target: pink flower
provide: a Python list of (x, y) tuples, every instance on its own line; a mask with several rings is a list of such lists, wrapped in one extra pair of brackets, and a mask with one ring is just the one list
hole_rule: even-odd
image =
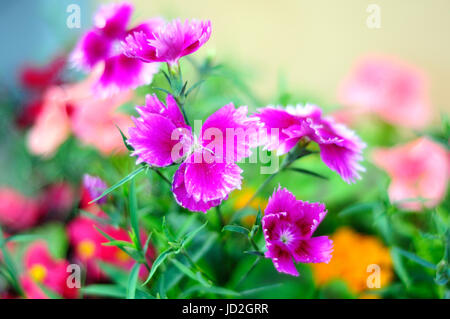
[(51, 157), (59, 147), (70, 135), (70, 120), (67, 112), (65, 95), (64, 90), (60, 87), (55, 86), (48, 89), (45, 94), (43, 107), (36, 119), (34, 124), (28, 133), (27, 138), (27, 145), (30, 152), (35, 155), (39, 155), (45, 157)]
[(211, 33), (211, 21), (186, 20), (184, 23), (177, 19), (163, 26), (159, 26), (153, 34), (149, 34), (141, 31), (133, 33), (127, 36), (124, 43), (122, 43), (124, 54), (131, 58), (137, 58), (145, 62), (166, 62), (172, 65), (177, 64), (179, 59), (196, 51), (209, 40)]
[(92, 98), (79, 101), (74, 110), (71, 119), (72, 128), (74, 134), (83, 144), (93, 146), (104, 155), (109, 155), (115, 153), (124, 153), (127, 151), (117, 126), (123, 131), (127, 131), (128, 127), (132, 126), (132, 122), (129, 117), (123, 113), (118, 113), (117, 108), (124, 104), (131, 99), (133, 94), (131, 91), (127, 91), (112, 95), (106, 98)]
[[(174, 98), (170, 95), (167, 96), (167, 107), (154, 96), (147, 96), (146, 106), (136, 107), (141, 117), (134, 120), (135, 126), (129, 130), (130, 137), (128, 142), (135, 149), (131, 156), (137, 156), (137, 163), (145, 162), (150, 165), (164, 167), (180, 161), (183, 161), (174, 176), (172, 188), (176, 201), (182, 206), (192, 211), (200, 211), (205, 212), (210, 208), (218, 205), (235, 189), (240, 188), (241, 182), (241, 170), (235, 162), (250, 155), (250, 147), (254, 146), (257, 133), (257, 121), (247, 117), (247, 107), (240, 107), (236, 110), (232, 103), (224, 106), (209, 117), (202, 126), (199, 139), (193, 136), (191, 127), (186, 124)], [(232, 132), (241, 133), (240, 137), (235, 137)]]
[(120, 52), (119, 46), (121, 41), (134, 32), (139, 32), (146, 35), (151, 36), (157, 27), (162, 23), (162, 19), (155, 19), (149, 20), (131, 29), (126, 29), (132, 14), (133, 8), (131, 4), (125, 3), (119, 4), (110, 4), (102, 6), (97, 13), (94, 19), (95, 27), (85, 33), (72, 54), (71, 59), (75, 66), (88, 71), (92, 70), (97, 64), (104, 63), (104, 69), (102, 75), (94, 87), (98, 91), (108, 95), (123, 90), (131, 89), (143, 85), (151, 83), (153, 76), (158, 70), (158, 64), (145, 64), (138, 60), (128, 58)]
[[(130, 256), (115, 246), (108, 246), (102, 245), (109, 241), (93, 226), (97, 227), (112, 237), (116, 240), (132, 242), (126, 230), (108, 225), (104, 225), (87, 217), (78, 217), (71, 221), (67, 228), (69, 239), (75, 250), (75, 255), (78, 260), (86, 266), (87, 276), (93, 280), (98, 280), (107, 276), (101, 270), (98, 263), (103, 262), (111, 264), (128, 271), (132, 268), (135, 262)], [(150, 245), (146, 255), (148, 263), (151, 268), (151, 262), (155, 256), (154, 248)], [(143, 265), (140, 270), (140, 277), (144, 279), (148, 272)], [(141, 238), (143, 244), (147, 238), (142, 231)], [(98, 217), (102, 218), (106, 217), (106, 214), (102, 213)]]
[(420, 138), (411, 142), (388, 149), (378, 149), (374, 151), (372, 157), (375, 164), (386, 171), (391, 178), (391, 182), (388, 190), (389, 196), (391, 201), (398, 204), (401, 208), (413, 211), (419, 211), (423, 209), (423, 205), (427, 207), (434, 207), (442, 201), (446, 193), (450, 170), (449, 153), (444, 147), (426, 138)]
[(293, 194), (286, 189), (279, 187), (269, 200), (262, 221), (262, 225), (267, 248), (265, 256), (272, 259), (276, 269), (281, 272), (296, 276), (300, 275), (294, 265), (293, 259), (298, 263), (327, 263), (331, 260), (333, 247), (332, 242), (327, 236), (312, 237), (313, 233), (324, 218), (327, 212), (324, 204), (318, 203), (310, 203), (297, 200)]
[(65, 298), (76, 298), (78, 294), (78, 288), (70, 288), (67, 282), (68, 277), (71, 273), (66, 270), (69, 265), (68, 261), (60, 259), (54, 259), (49, 252), (47, 246), (44, 242), (37, 242), (30, 245), (25, 253), (24, 260), (24, 269), (25, 271), (20, 278), (21, 283), (27, 298), (32, 299), (44, 299), (48, 298), (45, 292), (40, 288), (40, 284), (44, 286), (51, 291)]
[(109, 155), (116, 152), (126, 152), (126, 148), (123, 144), (122, 138), (116, 126), (125, 131), (132, 123), (128, 116), (117, 111), (119, 107), (130, 100), (133, 95), (132, 91), (125, 91), (105, 97), (96, 96), (92, 94), (91, 87), (101, 76), (102, 69), (100, 65), (94, 69), (88, 78), (78, 83), (56, 87), (52, 87), (46, 91), (43, 108), (27, 137), (27, 146), (32, 154), (48, 157), (52, 156), (63, 142), (73, 133), (82, 143), (93, 146), (104, 155)]
[(0, 188), (0, 224), (5, 227), (11, 230), (16, 231), (24, 230), (33, 226), (37, 223), (42, 216), (43, 211), (39, 208), (39, 204), (37, 200), (29, 198), (10, 188)]
[(262, 124), (267, 131), (267, 139), (260, 141), (270, 150), (277, 150), (278, 155), (285, 154), (295, 147), (300, 140), (313, 141), (319, 145), (323, 162), (331, 169), (339, 174), (343, 180), (349, 183), (360, 178), (359, 171), (364, 171), (364, 169), (359, 163), (362, 159), (362, 151), (365, 145), (355, 133), (343, 125), (335, 122), (332, 118), (322, 117), (322, 111), (316, 106), (308, 104), (304, 106), (298, 105), (295, 107), (289, 106), (285, 109), (280, 107), (274, 107), (270, 106), (260, 109), (258, 114), (254, 115)]
[(427, 85), (425, 77), (421, 72), (402, 62), (386, 57), (373, 57), (369, 56), (361, 60), (341, 86), (339, 93), (339, 101), (346, 106), (362, 108), (366, 111), (375, 113), (387, 122), (396, 125), (413, 128), (422, 128), (430, 122), (431, 116), (431, 109), (428, 96)]
[(41, 207), (46, 211), (50, 211), (55, 213), (59, 215), (69, 212), (73, 206), (75, 198), (74, 190), (70, 184), (66, 182), (59, 182), (50, 185), (46, 188), (42, 197), (42, 202)]

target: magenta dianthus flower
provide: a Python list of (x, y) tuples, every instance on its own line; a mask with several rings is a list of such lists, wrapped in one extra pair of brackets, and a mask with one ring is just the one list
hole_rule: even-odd
[(77, 45), (71, 56), (72, 63), (77, 67), (86, 71), (91, 71), (94, 67), (100, 63), (104, 63), (104, 67), (102, 75), (94, 87), (94, 89), (104, 95), (109, 95), (123, 90), (135, 88), (139, 86), (151, 83), (154, 74), (158, 71), (159, 67), (158, 63), (147, 64), (135, 59), (131, 59), (123, 54), (120, 47), (120, 43), (129, 35), (138, 32), (144, 34), (150, 39), (153, 33), (159, 26), (163, 24), (163, 20), (158, 18), (148, 20), (131, 29), (126, 29), (131, 17), (133, 9), (132, 5), (127, 3), (120, 4), (110, 4), (101, 6), (94, 18), (94, 22), (95, 26), (84, 34)]
[(172, 65), (176, 64), (181, 57), (188, 55), (196, 51), (209, 40), (211, 33), (211, 21), (186, 20), (183, 24), (180, 20), (176, 19), (159, 28), (150, 36), (144, 32), (137, 31), (127, 36), (125, 41), (122, 45), (124, 52), (126, 56), (139, 59), (145, 62), (166, 62)]
[(267, 249), (265, 256), (272, 260), (277, 271), (289, 274), (295, 276), (299, 275), (293, 260), (298, 263), (327, 263), (331, 260), (333, 248), (331, 240), (326, 236), (312, 237), (313, 233), (324, 218), (327, 212), (324, 204), (304, 202), (296, 199), (294, 195), (286, 189), (279, 187), (270, 198), (262, 220), (262, 225)]
[(129, 137), (128, 142), (134, 149), (132, 156), (137, 156), (137, 163), (144, 162), (152, 166), (164, 167), (178, 162), (182, 162), (173, 178), (172, 188), (176, 201), (183, 207), (193, 211), (205, 212), (212, 207), (219, 205), (228, 195), (232, 190), (241, 188), (242, 170), (235, 162), (251, 155), (250, 147), (256, 146), (258, 122), (254, 119), (247, 117), (247, 107), (243, 106), (236, 109), (232, 103), (225, 105), (209, 117), (201, 127), (200, 138), (194, 135), (191, 127), (186, 124), (174, 98), (168, 94), (165, 105), (154, 95), (147, 95), (145, 105), (136, 108), (141, 117), (133, 119), (135, 126), (129, 129)]
[[(107, 185), (100, 177), (88, 175), (88, 174), (83, 175), (83, 180), (82, 184), (83, 188), (88, 194), (91, 200), (93, 200), (97, 198), (106, 190), (108, 186)], [(106, 203), (106, 197), (103, 197), (97, 201), (98, 204), (102, 204)]]
[(304, 105), (306, 106), (298, 105), (295, 107), (289, 106), (285, 109), (280, 107), (276, 107), (270, 106), (260, 109), (258, 114), (255, 115), (267, 131), (267, 139), (263, 142), (268, 150), (277, 150), (277, 154), (280, 155), (287, 153), (302, 139), (310, 140), (315, 142), (319, 145), (320, 149), (321, 158), (328, 167), (339, 174), (346, 183), (353, 182), (360, 177), (359, 172), (365, 170), (359, 163), (362, 159), (362, 151), (366, 146), (355, 133), (342, 124), (336, 123), (331, 117), (323, 117), (321, 109), (314, 105)]

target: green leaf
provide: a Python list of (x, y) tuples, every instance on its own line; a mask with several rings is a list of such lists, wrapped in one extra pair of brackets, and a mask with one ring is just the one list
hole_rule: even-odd
[(238, 297), (242, 295), (240, 293), (226, 288), (213, 286), (214, 287), (206, 287), (199, 285), (190, 288), (182, 295), (185, 296), (189, 296), (193, 293), (196, 292), (209, 293), (218, 295), (229, 296)]
[(112, 284), (96, 284), (81, 288), (82, 293), (85, 295), (97, 296), (104, 297), (108, 297), (124, 299), (126, 295), (126, 289), (123, 287)]
[(140, 268), (141, 264), (140, 263), (136, 263), (133, 267), (130, 274), (128, 282), (127, 291), (127, 299), (135, 299), (136, 290), (139, 273)]
[(197, 82), (194, 85), (189, 88), (185, 95), (188, 96), (194, 89), (198, 87), (203, 83), (205, 82), (205, 80), (201, 80)]
[(259, 226), (261, 224), (262, 214), (261, 208), (259, 206), (257, 214), (255, 221), (255, 224), (253, 224)]
[(127, 142), (128, 139), (119, 127), (116, 124), (116, 126), (120, 133), (124, 144), (129, 151), (134, 151), (134, 149), (131, 145), (130, 146)]
[(394, 269), (401, 280), (405, 285), (407, 287), (411, 286), (411, 281), (409, 277), (409, 275), (403, 263), (402, 257), (398, 251), (394, 248), (390, 250), (390, 251), (393, 262)]
[(255, 288), (250, 289), (243, 291), (240, 292), (241, 295), (246, 296), (244, 295), (249, 295), (263, 291), (273, 289), (281, 286), (283, 284), (281, 283), (275, 283), (277, 284), (272, 284)]
[(199, 282), (202, 285), (206, 287), (210, 287), (212, 285), (198, 272), (194, 273), (194, 272), (182, 263), (175, 259), (172, 259), (171, 262), (183, 273), (195, 281)]
[(139, 251), (143, 250), (142, 249), (142, 245), (140, 237), (139, 226), (139, 221), (137, 205), (137, 200), (135, 188), (135, 184), (134, 180), (130, 182), (129, 193), (129, 209), (131, 226), (135, 236), (136, 246)]
[(39, 235), (31, 234), (15, 234), (5, 239), (5, 243), (9, 242), (13, 242), (20, 243), (34, 241), (39, 239), (43, 239), (43, 237)]
[(44, 293), (48, 298), (53, 299), (64, 299), (58, 293), (50, 289), (40, 282), (36, 282), (39, 287)]
[(340, 212), (337, 215), (341, 217), (348, 216), (360, 213), (370, 212), (374, 210), (379, 207), (380, 203), (378, 202), (374, 202), (370, 203), (358, 203), (350, 206), (344, 209)]
[(162, 224), (162, 228), (165, 235), (168, 240), (172, 242), (175, 242), (176, 240), (170, 231), (168, 227), (167, 222), (165, 216), (163, 216)]
[(131, 242), (119, 240), (114, 240), (104, 243), (101, 244), (104, 246), (109, 246), (122, 247), (126, 247), (135, 248), (135, 246)]
[(137, 175), (141, 172), (147, 168), (145, 166), (141, 166), (141, 167), (131, 173), (109, 188), (105, 190), (102, 194), (93, 200), (88, 203), (93, 203), (97, 201), (110, 193), (119, 187), (131, 180)]
[(259, 251), (244, 251), (245, 254), (255, 255), (260, 257), (264, 257), (264, 253), (263, 253)]
[(398, 247), (393, 247), (392, 249), (396, 251), (399, 254), (423, 266), (424, 267), (436, 270), (437, 266), (432, 263), (425, 260), (419, 257), (413, 253), (409, 252)]
[(146, 280), (143, 284), (144, 285), (146, 285), (151, 279), (156, 271), (159, 267), (166, 259), (168, 257), (174, 253), (174, 252), (173, 248), (169, 248), (161, 253), (156, 259), (153, 264), (150, 272), (147, 279)]
[(181, 241), (181, 246), (182, 248), (188, 244), (207, 224), (209, 222), (205, 222), (205, 223), (196, 229), (186, 234)]
[(299, 168), (292, 167), (287, 169), (289, 170), (300, 173), (308, 175), (319, 178), (324, 180), (328, 180), (328, 177), (322, 175), (318, 173), (316, 173), (312, 171), (300, 168)]
[(240, 233), (246, 236), (248, 236), (250, 232), (247, 228), (241, 226), (235, 225), (227, 225), (223, 227), (222, 231), (228, 231)]

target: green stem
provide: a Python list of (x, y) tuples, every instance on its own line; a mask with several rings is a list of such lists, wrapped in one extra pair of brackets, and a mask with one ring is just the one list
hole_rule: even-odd
[(213, 281), (208, 274), (205, 273), (192, 259), (187, 252), (183, 249), (181, 252), (186, 259), (188, 260), (189, 264), (204, 276), (212, 283)]
[(245, 280), (254, 269), (260, 261), (261, 259), (261, 257), (257, 257), (249, 269), (239, 281), (236, 285), (235, 288), (238, 288)]
[(159, 176), (170, 186), (172, 185), (171, 181), (164, 175), (162, 173), (159, 169), (155, 167), (151, 167), (152, 170), (156, 172), (158, 176)]
[(219, 223), (219, 230), (221, 233), (221, 231), (225, 225), (225, 222), (222, 214), (220, 205), (218, 206), (216, 206), (216, 211)]

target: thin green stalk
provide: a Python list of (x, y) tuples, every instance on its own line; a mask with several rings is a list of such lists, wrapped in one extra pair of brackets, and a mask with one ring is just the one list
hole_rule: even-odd
[(255, 268), (260, 261), (261, 259), (261, 257), (257, 257), (249, 269), (239, 281), (236, 285), (235, 288), (235, 289), (239, 287), (245, 280), (249, 275)]
[(220, 205), (218, 206), (216, 206), (216, 211), (219, 223), (219, 230), (221, 233), (221, 231), (225, 225), (225, 222), (222, 214)]
[(213, 281), (208, 274), (205, 273), (192, 259), (187, 252), (183, 249), (181, 252), (186, 259), (188, 260), (189, 264), (203, 275), (209, 280), (212, 282), (214, 282)]

